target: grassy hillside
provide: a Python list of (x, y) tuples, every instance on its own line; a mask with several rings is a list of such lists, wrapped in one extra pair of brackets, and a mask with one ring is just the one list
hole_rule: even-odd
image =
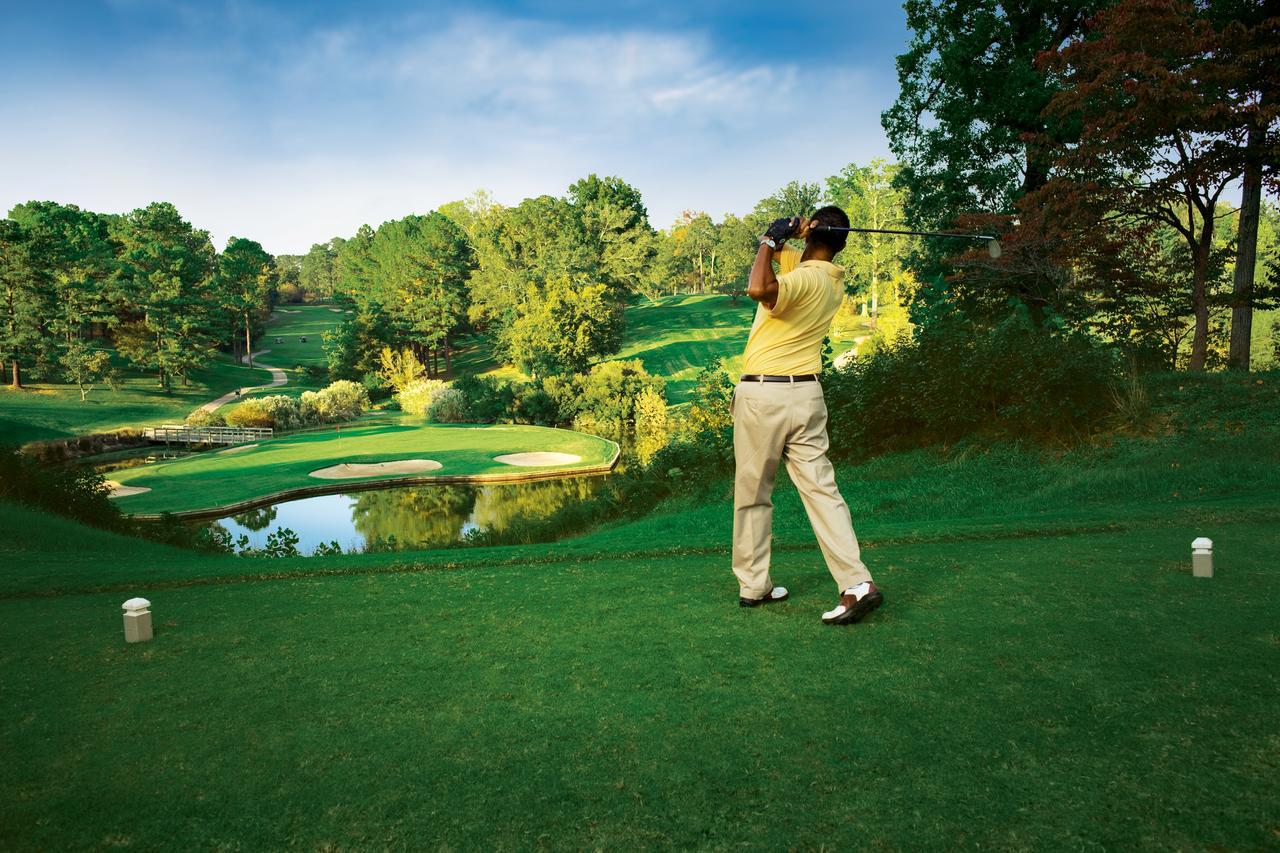
[[(1280, 815), (1274, 709), (1280, 699), (1280, 441), (1280, 375), (1257, 378), (1192, 377), (1168, 387), (1162, 426), (1153, 434), (1057, 454), (1011, 449), (899, 454), (838, 471), (887, 606), (857, 627), (833, 630), (818, 622), (835, 595), (792, 488), (782, 482), (776, 504), (775, 578), (793, 591), (790, 602), (743, 611), (728, 567), (728, 484), (668, 503), (655, 514), (552, 545), (278, 560), (202, 556), (94, 531), (13, 506), (0, 513), (0, 683), (3, 692), (0, 845), (10, 850), (108, 846), (413, 847), (1090, 848), (1261, 849), (1273, 845)], [(137, 647), (122, 643), (119, 602), (137, 593), (154, 601), (156, 640)], [(1215, 539), (1218, 577), (1189, 577), (1189, 543), (1199, 534)]]
[(168, 395), (159, 388), (154, 376), (130, 372), (123, 374), (119, 390), (113, 391), (104, 385), (93, 389), (83, 403), (75, 386), (62, 384), (34, 384), (20, 391), (0, 387), (0, 433), (6, 441), (22, 443), (182, 421), (194, 408), (238, 387), (262, 384), (271, 381), (269, 372), (233, 364), (228, 356), (221, 356), (208, 367), (194, 372), (189, 386), (178, 382)]
[[(660, 298), (654, 302), (638, 301), (627, 307), (625, 335), (620, 351), (607, 360), (640, 359), (650, 373), (667, 379), (667, 400), (674, 405), (685, 401), (699, 372), (716, 359), (721, 359), (726, 370), (732, 375), (741, 372), (741, 358), (755, 311), (755, 303), (743, 296), (735, 302), (729, 297), (721, 295), (679, 295)], [(508, 376), (519, 375), (511, 368), (498, 365), (492, 358), (483, 335), (463, 340), (454, 362), (456, 373), (496, 373)], [(832, 338), (833, 357), (844, 353), (870, 332), (865, 326), (858, 326)]]

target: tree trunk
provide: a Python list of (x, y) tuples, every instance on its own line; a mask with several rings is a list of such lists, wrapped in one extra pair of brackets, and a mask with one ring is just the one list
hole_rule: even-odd
[(1206, 283), (1208, 260), (1208, 251), (1206, 246), (1202, 252), (1199, 247), (1195, 253), (1193, 275), (1193, 296), (1194, 330), (1191, 355), (1188, 364), (1188, 370), (1200, 371), (1205, 369), (1207, 358), (1208, 319), (1208, 307), (1206, 295)]
[(1261, 190), (1261, 171), (1257, 156), (1265, 139), (1260, 128), (1250, 126), (1246, 148), (1246, 162), (1242, 183), (1242, 196), (1238, 234), (1238, 246), (1234, 278), (1228, 367), (1248, 371), (1250, 367), (1251, 334), (1253, 303), (1252, 295), (1255, 275), (1257, 238)]
[(20, 365), (18, 361), (15, 358), (12, 362), (12, 373), (11, 388), (18, 389), (22, 388)]
[(251, 330), (249, 313), (246, 309), (244, 313), (244, 323), (246, 355), (248, 366), (253, 369), (253, 353), (251, 345)]
[(446, 373), (451, 374), (451, 351), (448, 337), (447, 334), (444, 338), (444, 352), (446, 367)]

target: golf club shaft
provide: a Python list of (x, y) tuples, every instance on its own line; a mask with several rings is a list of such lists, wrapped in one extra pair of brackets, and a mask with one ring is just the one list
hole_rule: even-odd
[(874, 229), (850, 227), (842, 227), (819, 225), (814, 229), (821, 231), (834, 231), (907, 235), (942, 237), (981, 240), (992, 240), (997, 239), (990, 235), (975, 235), (950, 232), (929, 232), (909, 230), (879, 229)]

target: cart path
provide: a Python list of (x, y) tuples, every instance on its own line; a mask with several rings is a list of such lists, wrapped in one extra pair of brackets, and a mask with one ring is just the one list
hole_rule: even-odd
[[(198, 411), (212, 412), (221, 406), (236, 399), (246, 392), (267, 389), (287, 384), (287, 374), (281, 369), (263, 364), (254, 364), (255, 368), (270, 370), (272, 377), (271, 382), (265, 385), (246, 387), (241, 388), (236, 391), (232, 391), (214, 400), (199, 407)], [(254, 359), (271, 351), (267, 349), (251, 354)], [(249, 356), (243, 356), (240, 362), (248, 364)]]

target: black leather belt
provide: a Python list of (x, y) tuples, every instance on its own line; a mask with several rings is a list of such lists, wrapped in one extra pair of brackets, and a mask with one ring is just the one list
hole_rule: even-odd
[(814, 374), (794, 375), (767, 375), (745, 374), (741, 376), (741, 381), (746, 382), (794, 383), (799, 382), (818, 381), (818, 376)]

